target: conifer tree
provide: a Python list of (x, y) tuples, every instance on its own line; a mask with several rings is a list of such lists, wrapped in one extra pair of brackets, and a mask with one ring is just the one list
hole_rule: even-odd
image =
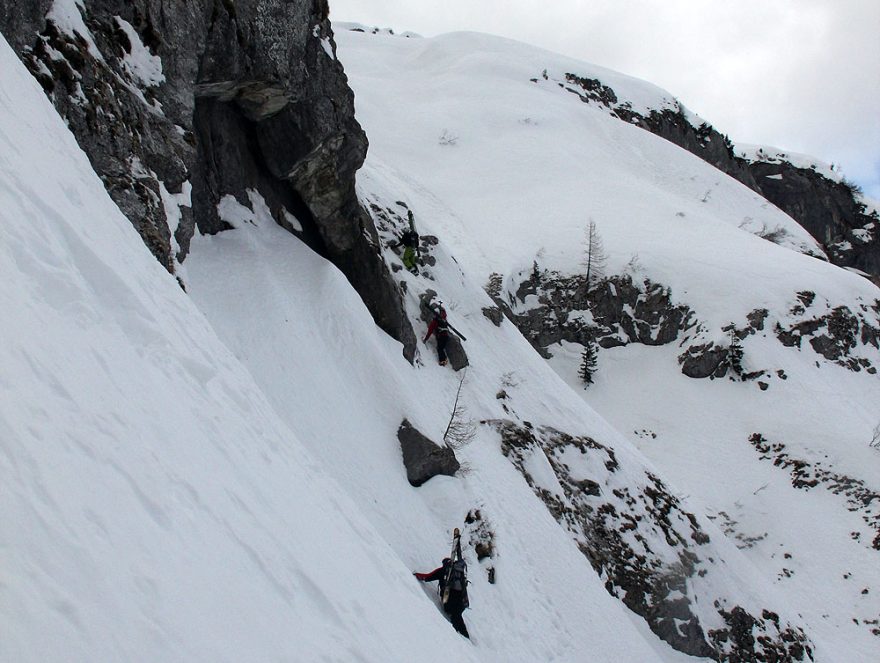
[(730, 332), (730, 342), (728, 352), (728, 363), (733, 373), (739, 377), (742, 377), (744, 370), (742, 362), (744, 354), (742, 343), (737, 335), (735, 327)]
[(590, 219), (588, 227), (584, 230), (584, 256), (582, 264), (586, 270), (586, 277), (587, 287), (590, 288), (598, 282), (604, 277), (605, 266), (607, 259), (601, 239), (594, 221)]
[(591, 333), (586, 336), (578, 374), (584, 385), (585, 390), (588, 385), (593, 383), (593, 375), (597, 368), (597, 350), (594, 335)]

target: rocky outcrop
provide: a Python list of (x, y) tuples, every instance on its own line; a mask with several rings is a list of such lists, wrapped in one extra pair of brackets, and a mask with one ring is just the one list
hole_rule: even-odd
[(108, 191), (161, 264), (171, 273), (186, 256), (194, 232), (215, 233), (228, 228), (216, 206), (228, 194), (249, 207), (249, 190), (264, 198), (275, 219), (339, 267), (366, 303), (378, 325), (404, 344), (406, 355), (412, 359), (416, 340), (404, 313), (400, 293), (378, 252), (378, 238), (371, 217), (359, 206), (353, 176), (364, 160), (368, 141), (354, 117), (353, 95), (336, 55), (326, 0), (200, 0), (184, 3), (161, 0), (96, 0), (58, 5), (48, 1), (17, 3), (0, 3), (0, 28), (67, 122)]
[(753, 160), (748, 167), (759, 183), (762, 195), (802, 225), (823, 247), (834, 264), (858, 269), (873, 276), (880, 283), (880, 219), (876, 211), (869, 212), (865, 204), (859, 201), (857, 189), (847, 182), (832, 180), (811, 168), (799, 168), (785, 159)]
[[(783, 621), (776, 613), (763, 609), (758, 617), (737, 604), (735, 597), (714, 595), (705, 591), (713, 584), (691, 580), (711, 574), (727, 575), (724, 564), (699, 522), (653, 473), (633, 467), (611, 448), (587, 436), (576, 436), (545, 426), (509, 420), (485, 421), (499, 432), (503, 452), (560, 525), (567, 530), (595, 571), (604, 579), (606, 589), (647, 622), (653, 632), (679, 651), (720, 661), (801, 661), (813, 659), (810, 643), (801, 628)], [(714, 606), (722, 627), (707, 631), (698, 616), (697, 604)]]
[(809, 349), (828, 360), (855, 372), (863, 370), (876, 375), (877, 369), (867, 357), (860, 353), (861, 348), (869, 346), (880, 350), (880, 299), (870, 304), (863, 303), (855, 310), (845, 306), (838, 306), (829, 311), (819, 306), (813, 307), (815, 294), (809, 291), (802, 291), (798, 296), (798, 303), (793, 306), (790, 313), (796, 319), (786, 326), (778, 322), (774, 327), (774, 333), (783, 345), (800, 349)]
[(582, 275), (565, 276), (555, 272), (533, 269), (530, 275), (523, 280), (509, 301), (504, 301), (498, 293), (494, 298), (496, 304), (516, 325), (537, 351), (547, 358), (549, 346), (562, 341), (584, 344), (590, 335), (603, 349), (635, 343), (662, 345), (674, 341), (680, 333), (696, 325), (692, 311), (686, 306), (673, 303), (669, 289), (647, 280), (639, 284), (627, 275), (611, 277), (589, 287)]
[(712, 377), (722, 377), (726, 374), (729, 354), (728, 348), (711, 343), (691, 345), (679, 358), (682, 373), (689, 377), (697, 379)]
[(400, 443), (408, 481), (414, 487), (420, 486), (432, 478), (439, 475), (453, 476), (461, 468), (452, 449), (439, 446), (414, 428), (408, 420), (404, 419), (400, 425), (397, 435)]

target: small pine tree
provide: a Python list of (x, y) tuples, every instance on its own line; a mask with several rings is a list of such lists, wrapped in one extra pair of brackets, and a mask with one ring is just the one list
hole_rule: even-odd
[(728, 352), (728, 359), (729, 365), (733, 373), (739, 377), (742, 377), (744, 370), (742, 362), (744, 354), (742, 343), (736, 333), (736, 328), (730, 330), (730, 342)]
[(584, 343), (584, 348), (578, 373), (579, 377), (584, 384), (585, 390), (588, 385), (593, 383), (593, 375), (597, 369), (597, 354), (596, 343), (593, 335), (589, 334)]
[(600, 281), (604, 276), (605, 265), (607, 260), (603, 245), (596, 226), (595, 222), (590, 219), (588, 227), (584, 230), (584, 254), (582, 265), (586, 270), (586, 281), (588, 289)]

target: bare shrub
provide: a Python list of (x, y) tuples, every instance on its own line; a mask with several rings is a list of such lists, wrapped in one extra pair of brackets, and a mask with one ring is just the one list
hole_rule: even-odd
[(443, 439), (447, 446), (454, 450), (458, 450), (469, 444), (476, 435), (476, 424), (468, 415), (467, 409), (460, 399), (461, 392), (466, 375), (467, 369), (465, 369), (462, 375), (450, 417)]

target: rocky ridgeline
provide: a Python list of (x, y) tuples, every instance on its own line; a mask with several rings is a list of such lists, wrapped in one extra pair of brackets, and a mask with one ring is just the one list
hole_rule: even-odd
[(814, 292), (800, 291), (790, 310), (778, 316), (769, 330), (770, 311), (763, 309), (754, 309), (739, 326), (733, 322), (723, 328), (725, 342), (717, 342), (717, 332), (709, 329), (688, 306), (674, 301), (669, 288), (645, 278), (640, 284), (628, 275), (612, 276), (588, 287), (584, 275), (566, 276), (536, 267), (512, 292), (501, 293), (501, 275), (492, 275), (487, 290), (498, 308), (483, 313), (493, 321), (503, 315), (509, 318), (542, 356), (549, 359), (551, 346), (562, 341), (584, 345), (591, 339), (604, 349), (632, 344), (661, 345), (676, 342), (684, 348), (679, 357), (682, 373), (691, 378), (724, 378), (754, 380), (764, 390), (771, 378), (787, 379), (784, 371), (771, 367), (752, 367), (748, 371), (748, 352), (739, 347), (746, 357), (745, 362), (737, 358), (734, 346), (759, 333), (772, 333), (785, 346), (814, 352), (818, 357), (857, 372), (864, 370), (871, 374), (878, 372), (865, 349), (880, 350), (880, 300), (860, 303), (856, 312), (845, 306), (819, 305)]
[[(567, 73), (564, 80), (555, 81), (559, 87), (578, 96), (583, 102), (605, 107), (611, 115), (655, 134), (685, 149), (758, 193), (800, 223), (825, 250), (831, 262), (840, 266), (856, 268), (870, 275), (876, 283), (880, 284), (880, 215), (864, 203), (857, 188), (845, 181), (836, 181), (818, 172), (815, 166), (806, 168), (794, 165), (782, 155), (748, 159), (737, 155), (729, 138), (704, 121), (696, 127), (691, 124), (680, 103), (675, 102), (676, 109), (653, 110), (646, 115), (633, 111), (630, 102), (620, 102), (614, 90), (599, 80)], [(763, 237), (772, 240), (772, 233), (761, 233)]]
[[(619, 347), (631, 343), (662, 345), (676, 340), (680, 333), (697, 325), (694, 314), (687, 306), (673, 303), (669, 289), (648, 280), (638, 283), (627, 275), (611, 277), (589, 287), (583, 275), (566, 276), (554, 271), (540, 270), (536, 267), (517, 287), (515, 293), (508, 293), (505, 302), (499, 287), (493, 287), (491, 283), (500, 284), (500, 277), (491, 278), (487, 291), (500, 309), (517, 327), (542, 356), (549, 357), (548, 347), (561, 341), (583, 344), (591, 337), (603, 348)], [(492, 319), (493, 315), (490, 311), (485, 314)]]
[(185, 260), (193, 233), (216, 233), (229, 227), (218, 215), (218, 203), (228, 194), (249, 207), (248, 190), (260, 193), (278, 222), (338, 265), (362, 297), (379, 325), (404, 344), (409, 358), (415, 350), (415, 337), (403, 311), (400, 293), (379, 253), (377, 234), (369, 214), (360, 207), (355, 191), (355, 173), (365, 158), (368, 140), (354, 117), (353, 96), (335, 50), (326, 0), (197, 0), (187, 3), (164, 0), (92, 0), (55, 4), (50, 0), (21, 3), (1, 0), (0, 29), (66, 121), (108, 191), (162, 265), (174, 274), (176, 263)]
[[(587, 436), (576, 436), (548, 427), (510, 420), (485, 421), (499, 432), (503, 452), (561, 526), (569, 532), (596, 572), (606, 579), (606, 589), (648, 622), (652, 631), (679, 651), (720, 661), (812, 661), (811, 645), (801, 628), (780, 621), (778, 614), (762, 609), (760, 617), (751, 614), (730, 597), (706, 595), (707, 583), (694, 582), (694, 578), (724, 572), (717, 564), (709, 538), (694, 515), (686, 511), (658, 477), (649, 472), (624, 468), (614, 450)], [(720, 627), (706, 630), (696, 613), (696, 605), (714, 605)], [(549, 475), (542, 468), (549, 465)]]
[(614, 91), (596, 79), (581, 77), (571, 73), (565, 73), (565, 82), (559, 81), (560, 87), (576, 95), (584, 102), (605, 106), (613, 116), (653, 133), (683, 148), (755, 190), (759, 191), (754, 175), (750, 170), (748, 161), (735, 155), (732, 142), (708, 123), (695, 127), (689, 122), (681, 104), (676, 101), (674, 109), (651, 110), (647, 116), (634, 111), (629, 102), (620, 102)]

